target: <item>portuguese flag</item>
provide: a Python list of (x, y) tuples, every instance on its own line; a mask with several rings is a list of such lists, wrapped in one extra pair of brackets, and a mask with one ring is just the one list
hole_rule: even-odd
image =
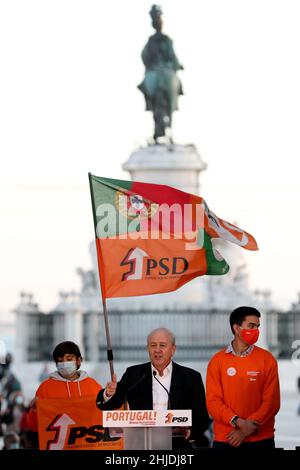
[(135, 296), (161, 293), (175, 290), (195, 277), (203, 275), (222, 275), (228, 272), (229, 266), (212, 244), (212, 238), (222, 238), (250, 250), (258, 250), (255, 239), (248, 233), (216, 216), (208, 207), (204, 199), (168, 186), (99, 177), (89, 174), (99, 271), (103, 298)]

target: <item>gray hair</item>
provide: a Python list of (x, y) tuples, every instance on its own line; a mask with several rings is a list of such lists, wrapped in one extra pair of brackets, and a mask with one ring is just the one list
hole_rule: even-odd
[(173, 332), (166, 328), (162, 327), (161, 328), (157, 328), (153, 330), (148, 334), (147, 339), (147, 343), (148, 345), (151, 337), (152, 336), (157, 332), (162, 331), (166, 333), (167, 333), (170, 338), (172, 345), (174, 345), (176, 344), (175, 335), (174, 336)]

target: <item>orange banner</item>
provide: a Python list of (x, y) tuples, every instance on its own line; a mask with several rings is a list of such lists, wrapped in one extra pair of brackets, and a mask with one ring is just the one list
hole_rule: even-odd
[(102, 427), (102, 413), (96, 406), (95, 401), (95, 397), (83, 397), (72, 399), (67, 398), (53, 399), (41, 399), (37, 400), (39, 447), (42, 450), (123, 450), (123, 438), (116, 434), (112, 435), (113, 430)]
[(101, 284), (104, 297), (121, 297), (153, 294), (175, 290), (192, 279), (206, 273), (207, 267), (205, 249), (181, 239), (155, 240), (149, 239), (123, 239), (119, 237), (115, 239), (97, 239), (97, 248), (100, 262), (99, 266), (101, 278)]

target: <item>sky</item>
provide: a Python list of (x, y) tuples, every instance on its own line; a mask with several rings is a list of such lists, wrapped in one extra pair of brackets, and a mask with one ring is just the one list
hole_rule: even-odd
[[(74, 270), (78, 267), (91, 268), (88, 246), (94, 236), (87, 173), (110, 177), (130, 179), (121, 167), (132, 152), (152, 135), (152, 116), (144, 111), (144, 98), (136, 87), (142, 81), (144, 70), (140, 54), (152, 31), (149, 13), (152, 2), (145, 0), (112, 0), (108, 2), (91, 0), (10, 0), (0, 2), (0, 218), (1, 222), (0, 265), (0, 311), (2, 319), (18, 304), (20, 290), (32, 292), (43, 311), (55, 307), (60, 290), (78, 289), (80, 281)], [(185, 70), (179, 72), (185, 93), (179, 102), (180, 110), (174, 114), (173, 137), (178, 144), (195, 143), (208, 168), (200, 177), (200, 194), (219, 217), (235, 223), (255, 236), (260, 248), (258, 252), (242, 252), (247, 263), (251, 289), (270, 289), (275, 307), (287, 309), (296, 299), (300, 287), (298, 271), (299, 259), (298, 233), (300, 226), (298, 214), (300, 201), (299, 169), (300, 149), (300, 66), (299, 55), (300, 33), (299, 23), (300, 5), (298, 0), (164, 0), (160, 2), (164, 12), (164, 32), (173, 39), (176, 53)]]

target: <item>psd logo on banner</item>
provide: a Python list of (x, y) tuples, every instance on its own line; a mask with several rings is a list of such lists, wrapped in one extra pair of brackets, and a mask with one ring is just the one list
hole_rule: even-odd
[(112, 438), (108, 428), (103, 428), (102, 421), (102, 413), (96, 406), (96, 397), (82, 397), (74, 399), (65, 398), (55, 399), (37, 399), (37, 405), (38, 421), (39, 449), (45, 450), (123, 450), (123, 438), (117, 436)]

